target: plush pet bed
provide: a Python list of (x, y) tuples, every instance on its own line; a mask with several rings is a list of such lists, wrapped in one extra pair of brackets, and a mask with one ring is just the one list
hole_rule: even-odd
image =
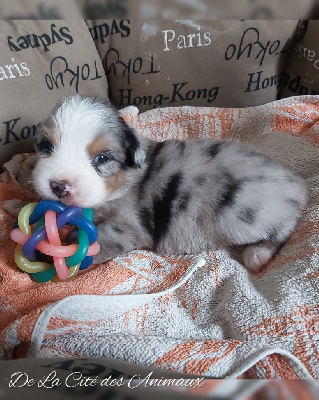
[[(238, 255), (229, 250), (212, 251), (183, 258), (161, 256), (148, 251), (134, 251), (102, 265), (91, 267), (69, 282), (38, 284), (14, 265), (13, 259), (14, 243), (9, 239), (14, 219), (0, 209), (0, 271), (1, 317), (0, 352), (4, 359), (27, 357), (70, 357), (75, 356), (110, 357), (150, 367), (212, 377), (276, 378), (319, 377), (319, 229), (319, 96), (304, 96), (289, 98), (253, 108), (237, 109), (201, 108), (189, 107), (158, 109), (138, 115), (137, 109), (132, 107), (122, 110), (123, 116), (129, 124), (144, 134), (157, 140), (192, 137), (214, 137), (224, 139), (237, 139), (255, 145), (261, 150), (291, 167), (308, 181), (310, 190), (310, 201), (297, 230), (276, 256), (261, 273), (252, 274), (242, 266)], [(16, 155), (6, 166), (0, 180), (0, 201), (15, 198), (32, 201), (32, 194), (24, 186), (33, 159), (31, 154)]]

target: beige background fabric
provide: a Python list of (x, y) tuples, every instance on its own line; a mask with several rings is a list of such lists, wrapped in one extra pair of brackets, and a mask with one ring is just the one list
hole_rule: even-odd
[(16, 20), (32, 20), (36, 19), (40, 20), (49, 19), (66, 19), (71, 18), (74, 20), (75, 18), (80, 19), (82, 18), (82, 13), (78, 0), (70, 0), (66, 1), (62, 0), (1, 0), (0, 5), (0, 15), (1, 19)]
[(285, 73), (282, 82), (282, 87), (280, 93), (280, 98), (299, 95), (315, 95), (319, 94), (319, 20), (312, 20), (310, 21), (303, 21), (304, 29), (305, 32), (303, 37), (295, 46), (289, 57)]
[(36, 125), (46, 117), (59, 100), (69, 95), (77, 93), (88, 95), (94, 95), (107, 96), (107, 82), (101, 61), (94, 45), (90, 34), (84, 21), (28, 21), (2, 21), (0, 28), (0, 131), (0, 166), (11, 158), (14, 154), (33, 150), (33, 138), (36, 131)]
[[(304, 19), (313, 17), (316, 0), (223, 0), (199, 0), (183, 1), (161, 0), (136, 0), (133, 2), (127, 2), (128, 13), (131, 18), (148, 19), (167, 19), (171, 20), (178, 19), (216, 20), (253, 19), (257, 20), (290, 19)], [(85, 0), (90, 2), (103, 3), (103, 0)], [(108, 18), (101, 15), (99, 18)]]
[(290, 49), (294, 46), (295, 36), (298, 21), (167, 21), (147, 20), (143, 21), (113, 20), (100, 20), (98, 21), (87, 21), (108, 77), (111, 101), (120, 108), (130, 105), (136, 106), (142, 111), (158, 107), (189, 105), (197, 106), (238, 107), (256, 106), (277, 99), (279, 75), (284, 69)]

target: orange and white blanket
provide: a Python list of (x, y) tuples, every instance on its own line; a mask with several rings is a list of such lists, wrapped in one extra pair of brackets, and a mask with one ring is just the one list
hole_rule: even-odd
[[(3, 358), (87, 356), (94, 357), (110, 357), (141, 365), (212, 377), (319, 378), (319, 112), (319, 96), (304, 96), (285, 99), (254, 108), (232, 109), (182, 107), (152, 110), (139, 115), (136, 108), (129, 107), (121, 111), (127, 122), (143, 134), (159, 141), (170, 138), (209, 137), (240, 140), (254, 145), (288, 165), (308, 181), (310, 190), (310, 201), (296, 232), (264, 270), (257, 274), (250, 273), (225, 250), (213, 251), (185, 258), (173, 259), (146, 251), (134, 251), (103, 265), (93, 266), (79, 274), (72, 282), (38, 284), (15, 266), (13, 260), (14, 243), (10, 239), (13, 219), (0, 209), (0, 351)], [(0, 201), (13, 198), (32, 200), (32, 195), (18, 184), (26, 179), (31, 155), (17, 155), (6, 166), (0, 180)]]

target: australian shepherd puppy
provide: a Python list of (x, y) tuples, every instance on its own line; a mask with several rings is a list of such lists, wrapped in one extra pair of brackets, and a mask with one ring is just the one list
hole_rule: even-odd
[(101, 263), (134, 249), (148, 248), (163, 254), (185, 255), (236, 245), (245, 246), (243, 253), (243, 263), (249, 270), (258, 271), (265, 265), (292, 233), (307, 202), (307, 189), (304, 181), (287, 168), (253, 149), (236, 142), (226, 142), (209, 139), (170, 140), (157, 142), (142, 136), (130, 128), (115, 109), (106, 101), (76, 96), (65, 99), (40, 127), (36, 136), (36, 151), (38, 158), (33, 174), (34, 188), (41, 198), (61, 201), (68, 205), (94, 208), (101, 251), (95, 258), (94, 263)]

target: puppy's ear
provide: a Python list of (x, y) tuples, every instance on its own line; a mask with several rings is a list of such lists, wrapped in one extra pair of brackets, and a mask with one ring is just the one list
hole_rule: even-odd
[(144, 163), (146, 157), (146, 153), (141, 147), (140, 143), (136, 135), (132, 129), (126, 124), (123, 119), (123, 138), (125, 157), (125, 162), (126, 166), (131, 167), (137, 166), (137, 167), (141, 168)]

